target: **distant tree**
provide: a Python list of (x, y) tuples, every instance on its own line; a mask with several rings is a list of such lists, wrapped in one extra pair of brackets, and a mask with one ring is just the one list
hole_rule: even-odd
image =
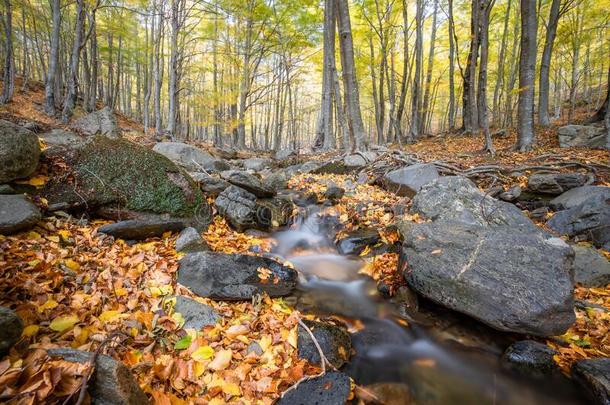
[(3, 5), (4, 5), (3, 16), (2, 20), (3, 24), (5, 41), (4, 46), (4, 53), (5, 55), (3, 71), (3, 88), (0, 97), (0, 104), (9, 103), (12, 99), (14, 91), (14, 83), (15, 67), (13, 41), (12, 10), (11, 0), (4, 0)]

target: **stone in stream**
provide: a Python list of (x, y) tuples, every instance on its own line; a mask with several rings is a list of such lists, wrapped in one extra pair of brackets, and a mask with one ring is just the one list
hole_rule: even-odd
[(595, 358), (593, 359), (581, 360), (575, 363), (572, 368), (572, 377), (583, 389), (587, 395), (595, 404), (604, 405), (610, 404), (610, 358)]
[(177, 252), (181, 252), (188, 253), (199, 251), (206, 251), (210, 250), (210, 249), (207, 243), (201, 236), (199, 232), (195, 228), (190, 227), (183, 229), (176, 241), (175, 248)]
[(188, 254), (180, 260), (178, 275), (178, 282), (187, 287), (198, 296), (221, 300), (250, 300), (254, 296), (265, 292), (271, 297), (285, 296), (291, 293), (296, 286), (297, 280), (297, 274), (295, 270), (285, 266), (274, 260), (262, 257), (211, 252), (197, 252)]
[(271, 198), (257, 200), (257, 206), (258, 220), (261, 226), (266, 229), (280, 227), (288, 225), (292, 216), (294, 208), (294, 205), (291, 199), (287, 196), (278, 196)]
[(104, 108), (86, 115), (78, 119), (72, 123), (71, 128), (87, 136), (101, 135), (110, 138), (121, 138), (121, 131), (119, 127), (114, 113), (110, 107), (104, 107)]
[(157, 219), (135, 220), (127, 220), (105, 225), (98, 228), (98, 232), (112, 236), (117, 239), (130, 240), (142, 240), (154, 237), (160, 237), (167, 232), (181, 232), (187, 225), (184, 221), (159, 218)]
[[(328, 323), (305, 320), (302, 322), (310, 329), (328, 361), (336, 368), (340, 368), (345, 362), (349, 360), (351, 348), (351, 341), (349, 335), (345, 329)], [(321, 365), (321, 361), (319, 352), (308, 332), (299, 324), (298, 331), (298, 355), (312, 364), (317, 365)]]
[(449, 176), (440, 178), (423, 186), (414, 198), (411, 212), (419, 214), (429, 219), (436, 220), (440, 219), (457, 221), (475, 225), (488, 226), (507, 225), (515, 227), (520, 227), (525, 230), (535, 232), (540, 232), (539, 228), (528, 218), (515, 205), (497, 200), (488, 196), (477, 188), (475, 184), (467, 178), (459, 176)]
[(38, 137), (32, 132), (22, 127), (5, 120), (0, 120), (0, 184), (10, 182), (14, 180), (25, 178), (33, 174), (37, 169), (41, 152)]
[(211, 307), (190, 298), (183, 296), (176, 296), (176, 302), (174, 306), (174, 312), (181, 314), (185, 322), (183, 326), (184, 329), (190, 329), (201, 330), (204, 326), (215, 325), (220, 319), (220, 315)]
[(422, 187), (439, 178), (438, 172), (436, 168), (433, 164), (415, 164), (385, 173), (382, 182), (385, 189), (401, 196), (413, 197), (419, 192)]
[(498, 196), (499, 199), (508, 202), (512, 202), (516, 200), (521, 196), (522, 191), (521, 186), (518, 185), (511, 187), (508, 191), (500, 193)]
[(577, 187), (565, 192), (557, 197), (550, 201), (551, 208), (557, 211), (571, 209), (581, 204), (589, 198), (595, 195), (601, 195), (610, 200), (610, 187), (602, 186), (584, 186), (582, 187)]
[(572, 247), (575, 253), (574, 268), (575, 282), (586, 287), (604, 287), (610, 283), (610, 261), (603, 256), (594, 249), (587, 247), (576, 245)]
[(13, 187), (8, 184), (0, 184), (0, 195), (8, 195), (17, 194), (17, 192)]
[(572, 266), (574, 254), (571, 248), (559, 238), (548, 237), (540, 232), (522, 232), (511, 226), (497, 226), (493, 227), (445, 221), (413, 225), (405, 238), (399, 266), (405, 266), (404, 276), (409, 286), (425, 297), (446, 307), (470, 316), (498, 330), (541, 336), (562, 335), (575, 321), (573, 306), (573, 279)]
[(22, 332), (24, 328), (23, 323), (19, 316), (12, 310), (8, 308), (0, 306), (0, 357), (2, 357), (8, 353), (11, 347), (17, 343), (21, 337)]
[(580, 173), (556, 173), (554, 174), (535, 174), (529, 177), (528, 182), (528, 191), (533, 192), (551, 195), (559, 195), (571, 189), (585, 185), (590, 179), (588, 175)]
[(0, 194), (0, 234), (7, 235), (30, 229), (42, 218), (41, 213), (37, 206), (32, 203), (25, 195)]
[[(256, 201), (255, 195), (239, 187), (232, 185), (220, 193), (215, 202), (217, 208), (220, 215), (227, 219), (230, 225), (239, 231), (243, 231), (251, 228), (255, 229), (264, 228), (261, 224), (259, 220), (261, 216), (258, 211), (259, 207)], [(271, 215), (267, 213), (267, 217)]]
[[(106, 355), (100, 354), (97, 358), (94, 370), (88, 385), (88, 390), (94, 405), (112, 405), (116, 404), (127, 405), (135, 405), (148, 404), (149, 400), (131, 373), (128, 367), (122, 363)], [(51, 349), (46, 352), (53, 358), (59, 358), (65, 361), (76, 363), (88, 363), (94, 354), (89, 352), (72, 349)]]
[(189, 173), (195, 182), (197, 182), (200, 188), (207, 196), (216, 197), (223, 191), (231, 185), (231, 184), (224, 180), (219, 178), (208, 175), (207, 173), (196, 172), (194, 173)]
[(324, 194), (325, 198), (333, 202), (340, 200), (345, 194), (345, 189), (342, 188), (338, 186), (330, 184), (327, 188)]
[(557, 375), (561, 372), (553, 357), (558, 353), (546, 345), (532, 340), (525, 340), (519, 341), (511, 345), (504, 353), (502, 357), (502, 363), (508, 368), (518, 373), (529, 377), (540, 378)]
[(605, 140), (606, 132), (603, 127), (579, 125), (568, 125), (558, 128), (557, 133), (560, 147), (564, 148), (569, 147), (587, 147), (592, 148), (605, 146), (606, 138)]
[(580, 204), (572, 208), (558, 212), (547, 222), (547, 226), (558, 233), (572, 237), (577, 236), (581, 236), (589, 239), (598, 247), (610, 248), (610, 196), (602, 195), (597, 194), (590, 197)]
[(277, 192), (278, 191), (284, 190), (288, 188), (288, 182), (290, 177), (286, 169), (279, 169), (264, 178), (264, 183), (270, 187)]
[(351, 389), (351, 384), (348, 376), (338, 371), (330, 371), (321, 376), (301, 382), (297, 387), (285, 393), (276, 403), (278, 405), (343, 405), (348, 401)]
[(382, 241), (378, 231), (374, 229), (361, 229), (351, 232), (346, 236), (337, 241), (337, 249), (340, 254), (349, 255), (358, 255), (365, 250), (367, 246), (371, 247)]
[(221, 177), (228, 182), (249, 192), (260, 198), (269, 198), (276, 195), (276, 191), (262, 182), (259, 178), (252, 174), (243, 171), (229, 170), (221, 173)]

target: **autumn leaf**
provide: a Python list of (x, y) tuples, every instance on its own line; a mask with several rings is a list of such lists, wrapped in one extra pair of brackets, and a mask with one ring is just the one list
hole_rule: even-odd
[(192, 340), (192, 339), (190, 335), (185, 335), (184, 337), (179, 340), (175, 343), (174, 348), (177, 350), (182, 350), (186, 349), (191, 346)]
[(223, 370), (227, 368), (232, 360), (233, 354), (231, 350), (221, 350), (215, 354), (214, 360), (207, 366), (211, 369), (217, 371), (219, 370)]
[(59, 332), (63, 332), (70, 329), (74, 327), (75, 324), (79, 322), (78, 316), (74, 315), (68, 315), (62, 316), (56, 318), (51, 322), (49, 327), (53, 330)]
[(101, 322), (106, 323), (111, 323), (116, 321), (120, 319), (123, 315), (121, 311), (115, 310), (107, 310), (109, 311), (104, 311), (98, 318)]
[(214, 355), (214, 349), (209, 346), (202, 346), (198, 348), (191, 354), (191, 358), (196, 361), (201, 362), (208, 360)]

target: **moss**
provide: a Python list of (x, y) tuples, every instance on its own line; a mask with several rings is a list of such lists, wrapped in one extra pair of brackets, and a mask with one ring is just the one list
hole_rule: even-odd
[(194, 215), (201, 204), (206, 204), (200, 191), (194, 181), (183, 171), (167, 158), (144, 147), (125, 140), (109, 139), (99, 135), (77, 150), (67, 160), (72, 167), (78, 192), (96, 206), (116, 204), (131, 210), (141, 212), (168, 213), (174, 216), (189, 217)]

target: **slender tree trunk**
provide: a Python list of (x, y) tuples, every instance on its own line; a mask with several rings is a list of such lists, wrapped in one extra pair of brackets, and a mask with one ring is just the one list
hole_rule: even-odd
[[(424, 122), (428, 123), (428, 119), (432, 114), (430, 107), (430, 97), (432, 78), (432, 73), (434, 62), (434, 54), (435, 46), (438, 5), (438, 0), (434, 0), (433, 15), (430, 39), (430, 45), (428, 57), (428, 62), (426, 75), (424, 88), (424, 92), (422, 113), (424, 118)], [(423, 132), (428, 133), (430, 129), (425, 126), (424, 125)]]
[(78, 72), (80, 61), (80, 54), (82, 46), (84, 31), (84, 21), (85, 15), (84, 0), (77, 0), (76, 4), (77, 6), (76, 14), (75, 31), (68, 75), (67, 90), (66, 97), (65, 95), (62, 116), (62, 121), (65, 123), (69, 122), (76, 104), (78, 93)]
[(484, 150), (492, 155), (496, 155), (492, 140), (489, 125), (487, 99), (487, 74), (488, 62), (489, 40), (489, 21), (491, 10), (495, 0), (481, 0), (480, 21), (480, 56), (477, 99), (478, 105), (479, 123), (484, 134), (485, 142)]
[(154, 97), (153, 102), (155, 125), (155, 134), (160, 135), (162, 131), (161, 100), (162, 78), (161, 44), (163, 39), (163, 3), (159, 1), (155, 10), (158, 19), (154, 49), (155, 58), (154, 59)]
[(403, 60), (402, 77), (400, 95), (395, 120), (394, 118), (396, 140), (400, 142), (403, 138), (402, 121), (406, 104), (409, 77), (410, 73), (409, 60), (409, 48), (408, 41), (409, 37), (408, 30), (408, 5), (407, 0), (402, 0), (403, 28)]
[(463, 125), (465, 133), (477, 134), (479, 128), (476, 95), (476, 88), (475, 84), (479, 45), (479, 38), (480, 2), (485, 0), (473, 0), (471, 10), (471, 38), (469, 52), (463, 80)]
[(547, 25), (545, 42), (541, 59), (538, 101), (538, 123), (542, 126), (546, 126), (550, 125), (549, 108), (550, 67), (553, 47), (560, 15), (560, 6), (561, 0), (552, 0), (549, 19)]
[(500, 107), (499, 109), (501, 91), (504, 85), (505, 77), (505, 67), (506, 47), (508, 36), (508, 28), (511, 11), (512, 0), (508, 0), (507, 5), (507, 9), (504, 18), (502, 36), (498, 60), (495, 87), (493, 97), (493, 120), (496, 125), (500, 125)]
[(413, 80), (411, 107), (411, 119), (409, 133), (407, 140), (408, 143), (414, 143), (421, 134), (421, 115), (419, 109), (420, 104), (421, 76), (423, 53), (423, 17), (424, 7), (423, 0), (417, 0), (416, 5), (416, 33), (415, 56), (415, 70)]
[(11, 0), (4, 0), (4, 16), (3, 21), (5, 42), (4, 47), (5, 58), (3, 72), (3, 88), (0, 97), (0, 104), (4, 104), (10, 102), (12, 99), (14, 91), (14, 82), (15, 68), (12, 26), (12, 9)]
[(453, 1), (449, 0), (449, 13), (451, 17), (448, 22), (449, 50), (449, 94), (448, 117), (448, 126), (449, 131), (453, 131), (455, 128), (455, 65), (455, 49), (456, 45), (454, 39), (452, 26), (453, 16)]
[(326, 144), (325, 140), (333, 137), (333, 107), (332, 102), (333, 98), (332, 85), (333, 80), (332, 75), (333, 62), (335, 58), (336, 11), (335, 0), (325, 0), (324, 17), (323, 71), (322, 84), (322, 94), (321, 109), (314, 144), (314, 149), (320, 149)]

